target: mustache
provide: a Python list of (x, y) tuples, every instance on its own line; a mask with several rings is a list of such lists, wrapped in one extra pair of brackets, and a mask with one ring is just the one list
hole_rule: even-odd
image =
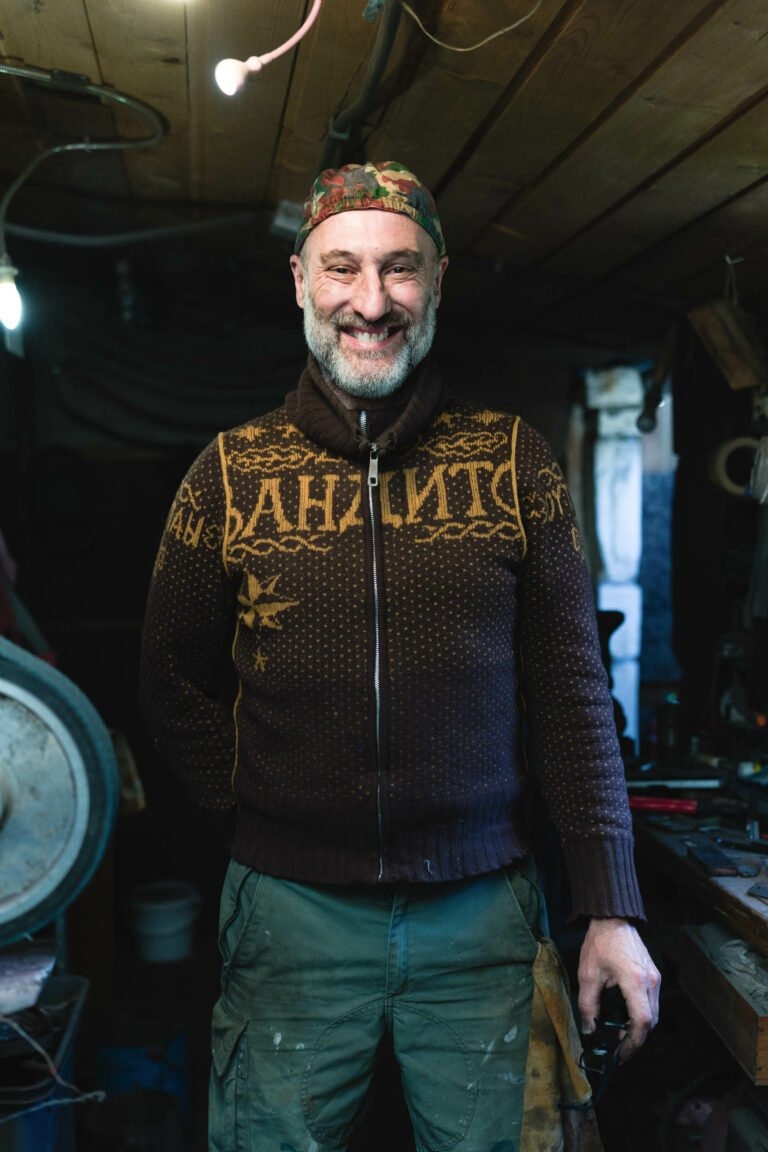
[(344, 314), (333, 318), (334, 327), (338, 330), (348, 327), (354, 327), (366, 330), (375, 330), (383, 326), (395, 326), (407, 329), (411, 327), (411, 317), (406, 313), (402, 313), (394, 308), (372, 322), (366, 320), (356, 313)]

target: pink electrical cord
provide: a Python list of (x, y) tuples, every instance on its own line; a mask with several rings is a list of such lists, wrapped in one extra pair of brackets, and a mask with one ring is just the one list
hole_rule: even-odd
[(215, 73), (216, 81), (225, 94), (232, 95), (242, 88), (249, 74), (259, 72), (265, 64), (269, 63), (295, 46), (304, 36), (316, 20), (323, 0), (314, 0), (313, 6), (304, 23), (292, 37), (275, 50), (260, 56), (252, 56), (244, 61), (229, 59), (223, 60), (216, 66)]
[(304, 23), (291, 38), (278, 48), (271, 52), (258, 57), (261, 65), (267, 64), (289, 50), (302, 39), (314, 22), (319, 12), (323, 0), (315, 0), (312, 8), (307, 18)]

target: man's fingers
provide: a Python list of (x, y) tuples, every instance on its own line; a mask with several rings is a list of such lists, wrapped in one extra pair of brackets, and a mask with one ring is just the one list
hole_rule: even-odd
[(645, 974), (645, 980), (642, 986), (624, 991), (629, 1022), (626, 1038), (621, 1050), (621, 1059), (625, 1060), (643, 1045), (648, 1035), (658, 1022), (659, 1010), (660, 973), (652, 964)]
[(621, 1048), (620, 1057), (622, 1062), (626, 1060), (643, 1045), (654, 1025), (649, 1006), (647, 1011), (640, 1015), (636, 1013), (635, 1017), (630, 1017), (630, 1021), (624, 1041)]
[(603, 1014), (604, 997), (608, 989), (617, 983), (615, 979), (611, 979), (608, 974), (598, 969), (591, 975), (580, 974), (578, 1004), (582, 1025), (582, 1032), (588, 1034), (594, 1031), (597, 1019)]
[(599, 1000), (598, 996), (586, 998), (579, 996), (579, 1009), (581, 1020), (581, 1032), (584, 1034), (591, 1034), (595, 1029), (595, 1022), (599, 1014)]
[(591, 920), (581, 951), (579, 969), (579, 1010), (582, 1020), (582, 1032), (587, 1033), (594, 1031), (596, 1018), (600, 1012), (601, 993), (604, 988), (618, 985), (624, 997), (629, 1022), (621, 1050), (621, 1058), (625, 1060), (641, 1046), (658, 1020), (661, 977), (635, 927), (620, 918)]

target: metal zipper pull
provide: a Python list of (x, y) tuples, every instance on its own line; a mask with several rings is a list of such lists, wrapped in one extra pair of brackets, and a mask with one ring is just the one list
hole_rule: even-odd
[(368, 486), (371, 488), (377, 487), (379, 484), (378, 459), (379, 453), (379, 448), (377, 444), (370, 445), (370, 453), (368, 477)]
[[(373, 488), (378, 487), (379, 483), (378, 465), (379, 447), (377, 442), (369, 445), (370, 450), (368, 480), (368, 487)], [(361, 410), (359, 414), (359, 427), (364, 438), (367, 434), (368, 420), (366, 411)]]

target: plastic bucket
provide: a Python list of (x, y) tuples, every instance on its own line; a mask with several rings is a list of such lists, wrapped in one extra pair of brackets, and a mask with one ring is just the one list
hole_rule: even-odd
[(134, 932), (139, 958), (147, 962), (158, 963), (179, 961), (191, 956), (195, 923), (199, 913), (201, 898), (199, 890), (186, 881), (166, 880), (143, 884), (134, 889), (130, 898), (130, 922)]
[(147, 1038), (146, 1043), (133, 1046), (104, 1047), (97, 1053), (98, 1065), (99, 1087), (110, 1096), (130, 1093), (142, 1089), (166, 1093), (176, 1098), (181, 1115), (187, 1116), (189, 1106), (188, 1091), (188, 1039), (184, 1032), (164, 1038)]

